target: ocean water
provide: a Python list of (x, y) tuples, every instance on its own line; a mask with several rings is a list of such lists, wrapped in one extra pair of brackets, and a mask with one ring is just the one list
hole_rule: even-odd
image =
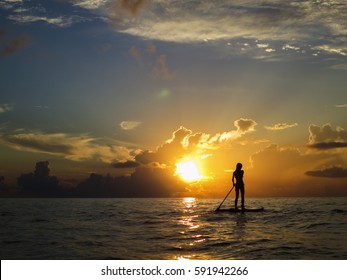
[[(255, 198), (246, 200), (246, 206), (263, 206), (266, 211), (254, 213), (213, 212), (220, 205), (221, 199), (197, 199), (191, 198), (157, 199), (38, 199), (0, 199), (1, 259), (138, 259), (256, 259), (265, 260), (280, 259), (284, 260), (297, 259), (347, 259), (347, 198)], [(230, 206), (231, 200), (225, 202), (224, 207)]]

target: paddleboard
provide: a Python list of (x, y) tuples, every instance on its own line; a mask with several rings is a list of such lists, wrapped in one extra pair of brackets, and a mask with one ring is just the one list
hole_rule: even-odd
[(228, 208), (218, 209), (215, 211), (228, 212), (235, 212), (233, 213), (240, 212), (259, 212), (264, 211), (264, 208), (262, 207), (255, 207), (251, 208), (239, 209), (232, 208)]

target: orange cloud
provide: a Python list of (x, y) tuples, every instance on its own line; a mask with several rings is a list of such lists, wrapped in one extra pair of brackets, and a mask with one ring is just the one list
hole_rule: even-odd
[[(172, 138), (168, 140), (163, 144), (157, 147), (157, 149), (153, 151), (148, 150), (142, 151), (134, 157), (136, 161), (142, 164), (148, 164), (152, 162), (157, 162), (169, 166), (173, 166), (179, 160), (186, 157), (198, 157), (202, 161), (206, 162), (207, 165), (211, 160), (214, 161), (213, 154), (219, 150), (224, 149), (224, 143), (231, 142), (254, 130), (256, 123), (255, 121), (248, 119), (240, 119), (233, 122), (237, 129), (227, 132), (219, 133), (213, 136), (203, 132), (194, 133), (190, 130), (182, 126), (180, 128), (173, 132)], [(225, 135), (233, 135), (233, 137), (228, 137)]]

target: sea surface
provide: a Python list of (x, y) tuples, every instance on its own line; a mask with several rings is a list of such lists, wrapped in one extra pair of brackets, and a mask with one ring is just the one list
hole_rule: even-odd
[[(0, 199), (0, 254), (2, 259), (134, 259), (138, 260), (147, 259), (255, 259), (266, 260), (317, 259), (328, 260), (347, 259), (347, 198), (254, 198), (246, 200), (246, 206), (263, 206), (266, 210), (262, 212), (234, 213), (213, 211), (221, 204), (221, 199), (202, 199), (186, 198), (164, 199), (34, 199), (7, 199)], [(227, 200), (222, 207), (229, 207), (232, 202)]]

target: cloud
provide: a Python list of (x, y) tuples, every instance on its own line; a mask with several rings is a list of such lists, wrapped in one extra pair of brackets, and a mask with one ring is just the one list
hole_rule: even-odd
[(22, 35), (20, 36), (15, 38), (8, 42), (1, 52), (2, 55), (11, 55), (15, 53), (29, 45), (31, 41), (31, 39), (29, 35)]
[(316, 2), (304, 1), (288, 3), (271, 0), (254, 2), (241, 0), (225, 2), (215, 1), (191, 1), (183, 2), (176, 6), (174, 0), (162, 1), (158, 0), (152, 2), (143, 13), (140, 21), (131, 23), (122, 31), (138, 36), (161, 40), (185, 42), (189, 41), (220, 40), (225, 40), (240, 37), (275, 40), (290, 40), (294, 38), (308, 38), (313, 39), (317, 32), (338, 35), (346, 31), (346, 24), (342, 15), (347, 9), (347, 5), (343, 0), (332, 3), (325, 1)]
[[(321, 56), (330, 56), (334, 55), (345, 56), (347, 52), (347, 45), (344, 37), (347, 32), (347, 24), (342, 14), (347, 12), (347, 4), (344, 0), (333, 1), (299, 1), (283, 2), (276, 0), (246, 1), (242, 0), (232, 1), (182, 1), (179, 6), (175, 0), (152, 0), (150, 5), (144, 5), (140, 13), (136, 13), (136, 19), (121, 20), (121, 25), (118, 20), (115, 28), (117, 32), (121, 32), (146, 39), (180, 43), (204, 43), (213, 42), (215, 47), (217, 42), (230, 46), (228, 49), (229, 55), (236, 54), (248, 55), (256, 59), (282, 59), (291, 55), (301, 55), (311, 58)], [(121, 17), (115, 15), (115, 11), (119, 12), (119, 7), (112, 12), (106, 13), (106, 17), (119, 19)], [(128, 14), (135, 14), (128, 11)], [(249, 40), (254, 43), (249, 44)]]
[(152, 76), (157, 79), (160, 79), (168, 81), (172, 80), (176, 77), (176, 73), (170, 70), (167, 63), (167, 57), (165, 54), (161, 54), (154, 56), (153, 54), (157, 53), (156, 45), (152, 44), (148, 44), (146, 49), (142, 50), (133, 45), (128, 51), (128, 54), (136, 60), (140, 65), (142, 62), (142, 60), (146, 61), (152, 69)]
[(11, 15), (8, 17), (9, 19), (19, 23), (30, 23), (42, 21), (47, 23), (53, 25), (60, 27), (68, 27), (75, 23), (76, 22), (78, 22), (82, 19), (78, 17), (68, 17), (64, 16), (54, 17), (40, 16), (34, 15), (30, 15), (14, 14), (16, 15)]
[(73, 195), (81, 197), (173, 197), (182, 196), (182, 194), (186, 192), (186, 184), (176, 177), (172, 169), (168, 168), (162, 168), (157, 165), (151, 165), (147, 166), (138, 166), (130, 176), (123, 176), (119, 177), (105, 176), (98, 174), (92, 174), (85, 180), (78, 185), (76, 189), (73, 190)]
[(118, 0), (119, 5), (126, 11), (134, 16), (137, 16), (140, 12), (140, 11), (144, 9), (144, 7), (148, 4), (149, 0)]
[[(68, 27), (76, 23), (87, 20), (87, 18), (85, 18), (76, 13), (76, 9), (70, 10), (64, 9), (65, 15), (61, 12), (57, 16), (57, 10), (53, 10), (46, 2), (49, 1), (44, 1), (38, 4), (33, 1), (12, 1), (7, 0), (5, 4), (2, 4), (8, 15), (6, 19), (22, 24), (28, 24), (38, 22), (44, 22), (54, 26), (63, 27)], [(84, 8), (88, 8), (88, 2), (91, 6), (93, 1), (94, 3), (98, 0), (90, 1), (86, 1), (60, 0), (56, 0), (62, 2), (66, 2), (71, 5), (76, 6), (80, 6)], [(0, 7), (1, 9), (1, 2)]]
[(168, 81), (172, 80), (175, 78), (176, 74), (169, 69), (167, 63), (167, 58), (165, 54), (160, 54), (162, 55), (159, 55), (156, 61), (152, 72), (154, 77), (157, 78), (159, 78)]
[(4, 9), (5, 10), (13, 9), (14, 8), (18, 5), (22, 4), (23, 0), (5, 0), (0, 2), (0, 8)]
[[(17, 196), (32, 197), (173, 197), (182, 196), (187, 192), (185, 183), (176, 176), (171, 168), (164, 168), (156, 164), (135, 167), (134, 172), (128, 176), (120, 176), (114, 177), (109, 174), (105, 176), (100, 174), (92, 173), (88, 177), (79, 183), (74, 179), (64, 180), (60, 181), (58, 177), (50, 175), (49, 161), (41, 161), (36, 163), (34, 172), (24, 173), (19, 176), (17, 181), (19, 189)], [(0, 176), (0, 195), (15, 195), (9, 192), (4, 183), (4, 177)]]
[(291, 124), (283, 123), (279, 123), (275, 124), (271, 126), (265, 126), (266, 129), (271, 130), (282, 130), (298, 126), (298, 124), (296, 123)]
[(286, 44), (282, 46), (282, 49), (285, 50), (290, 50), (299, 51), (300, 49), (301, 48), (290, 44)]
[(226, 132), (220, 133), (222, 134), (217, 134), (211, 138), (210, 142), (217, 143), (219, 143), (232, 140), (239, 138), (245, 134), (248, 133), (255, 131), (255, 127), (257, 124), (254, 120), (250, 119), (247, 119), (241, 118), (235, 121), (234, 122), (234, 126), (238, 129)]
[(244, 3), (244, 1), (237, 1), (233, 3), (202, 1), (191, 1), (183, 3), (180, 5), (175, 5), (174, 1), (153, 1), (151, 6), (142, 13), (140, 21), (136, 22), (130, 22), (122, 31), (133, 35), (166, 41), (185, 42), (199, 42), (215, 40), (225, 40), (243, 37), (251, 38), (268, 39), (273, 40), (273, 38), (285, 36), (280, 31), (280, 27), (286, 23), (288, 31), (288, 24), (294, 23), (294, 19), (291, 20), (290, 16), (293, 17), (295, 12), (297, 13), (298, 9), (289, 5), (279, 5), (274, 3), (266, 6), (259, 4)]
[(99, 139), (94, 138), (87, 135), (83, 135), (75, 136), (63, 133), (45, 133), (38, 131), (31, 131), (27, 132), (17, 132), (4, 134), (0, 134), (0, 143), (15, 149), (32, 152), (44, 153), (58, 156), (75, 161), (94, 159), (107, 163), (111, 163), (115, 161), (121, 161), (131, 159), (132, 150), (124, 146), (117, 145), (113, 143), (107, 144), (99, 144)]
[(333, 167), (320, 170), (310, 171), (305, 172), (306, 175), (309, 176), (318, 177), (337, 178), (343, 178), (347, 177), (347, 169), (341, 168), (343, 167), (337, 167), (335, 166)]
[(322, 46), (317, 46), (312, 49), (316, 50), (323, 51), (329, 54), (336, 54), (344, 56), (347, 56), (347, 47), (344, 49), (332, 47), (328, 45), (320, 45)]
[(13, 106), (9, 104), (0, 104), (0, 114), (5, 113), (12, 110), (13, 108)]
[[(26, 23), (41, 21), (60, 27), (66, 27), (78, 22), (86, 20), (103, 20), (108, 23), (113, 22), (115, 31), (137, 36), (146, 39), (180, 43), (197, 43), (220, 42), (224, 45), (228, 44), (230, 53), (236, 53), (240, 52), (258, 58), (270, 58), (293, 54), (307, 55), (311, 57), (326, 56), (347, 56), (347, 45), (345, 37), (347, 33), (347, 23), (344, 16), (347, 12), (347, 4), (345, 0), (297, 1), (285, 1), (271, 0), (249, 1), (242, 0), (230, 1), (216, 1), (202, 0), (182, 1), (178, 4), (176, 0), (76, 0), (58, 0), (62, 2), (66, 2), (72, 6), (88, 10), (88, 18), (82, 17), (80, 9), (64, 9), (64, 14), (53, 11), (49, 5), (43, 3), (39, 6), (31, 1), (1, 1), (0, 6), (10, 14), (6, 17), (17, 22)], [(263, 54), (259, 56), (259, 49)]]
[(269, 47), (269, 44), (263, 44), (265, 43), (261, 44), (257, 44), (257, 47), (260, 48), (265, 48), (265, 49)]
[(144, 164), (148, 164), (153, 162), (157, 162), (161, 164), (173, 165), (177, 160), (179, 158), (189, 152), (184, 144), (185, 141), (189, 141), (189, 136), (192, 135), (192, 131), (184, 127), (180, 127), (179, 129), (174, 132), (171, 139), (166, 141), (165, 143), (158, 147), (156, 151), (151, 151), (147, 150), (143, 151), (137, 155), (136, 154), (135, 160), (140, 163)]
[(142, 164), (148, 164), (152, 162), (156, 162), (167, 165), (173, 165), (180, 159), (190, 155), (191, 156), (203, 155), (205, 151), (211, 150), (215, 150), (222, 147), (225, 143), (229, 143), (241, 137), (246, 134), (255, 131), (254, 127), (258, 124), (254, 120), (241, 118), (234, 122), (235, 130), (215, 134), (211, 136), (210, 134), (202, 132), (193, 133), (193, 131), (182, 126), (172, 133), (172, 137), (163, 144), (157, 147), (155, 151), (146, 150), (141, 152), (135, 156), (135, 160)]
[(347, 146), (347, 131), (340, 127), (333, 129), (330, 124), (326, 124), (321, 127), (311, 124), (309, 127), (309, 147), (323, 150), (328, 149), (339, 148), (343, 148)]
[(255, 120), (249, 119), (240, 118), (240, 119), (235, 121), (234, 124), (237, 128), (237, 130), (241, 132), (242, 133), (247, 133), (255, 130), (255, 126), (258, 124), (254, 121)]
[(339, 148), (346, 148), (347, 146), (347, 142), (321, 142), (319, 143), (315, 143), (308, 146), (311, 148), (312, 148), (320, 150), (325, 150)]
[(149, 3), (149, 0), (120, 0), (116, 1), (112, 1), (111, 0), (112, 4), (106, 8), (106, 12), (107, 16), (111, 19), (111, 21), (117, 24), (123, 24), (127, 22), (132, 21), (132, 19), (139, 16), (139, 15)]
[(81, 7), (81, 8), (93, 10), (102, 8), (103, 7), (111, 1), (109, 0), (74, 0), (73, 3), (74, 6)]
[(129, 161), (120, 162), (116, 162), (112, 163), (112, 167), (117, 168), (134, 168), (139, 166), (140, 164), (137, 162), (136, 161), (128, 160)]
[(347, 108), (347, 104), (338, 104), (334, 106), (337, 108)]
[(43, 197), (61, 196), (63, 193), (63, 189), (60, 185), (58, 179), (54, 176), (50, 176), (49, 161), (43, 161), (41, 162), (37, 162), (36, 164), (34, 173), (22, 174), (18, 179), (18, 184), (20, 188), (19, 196), (36, 196), (40, 197), (45, 196)]
[(120, 126), (123, 130), (132, 130), (138, 127), (141, 123), (142, 122), (136, 121), (123, 121), (119, 124)]

